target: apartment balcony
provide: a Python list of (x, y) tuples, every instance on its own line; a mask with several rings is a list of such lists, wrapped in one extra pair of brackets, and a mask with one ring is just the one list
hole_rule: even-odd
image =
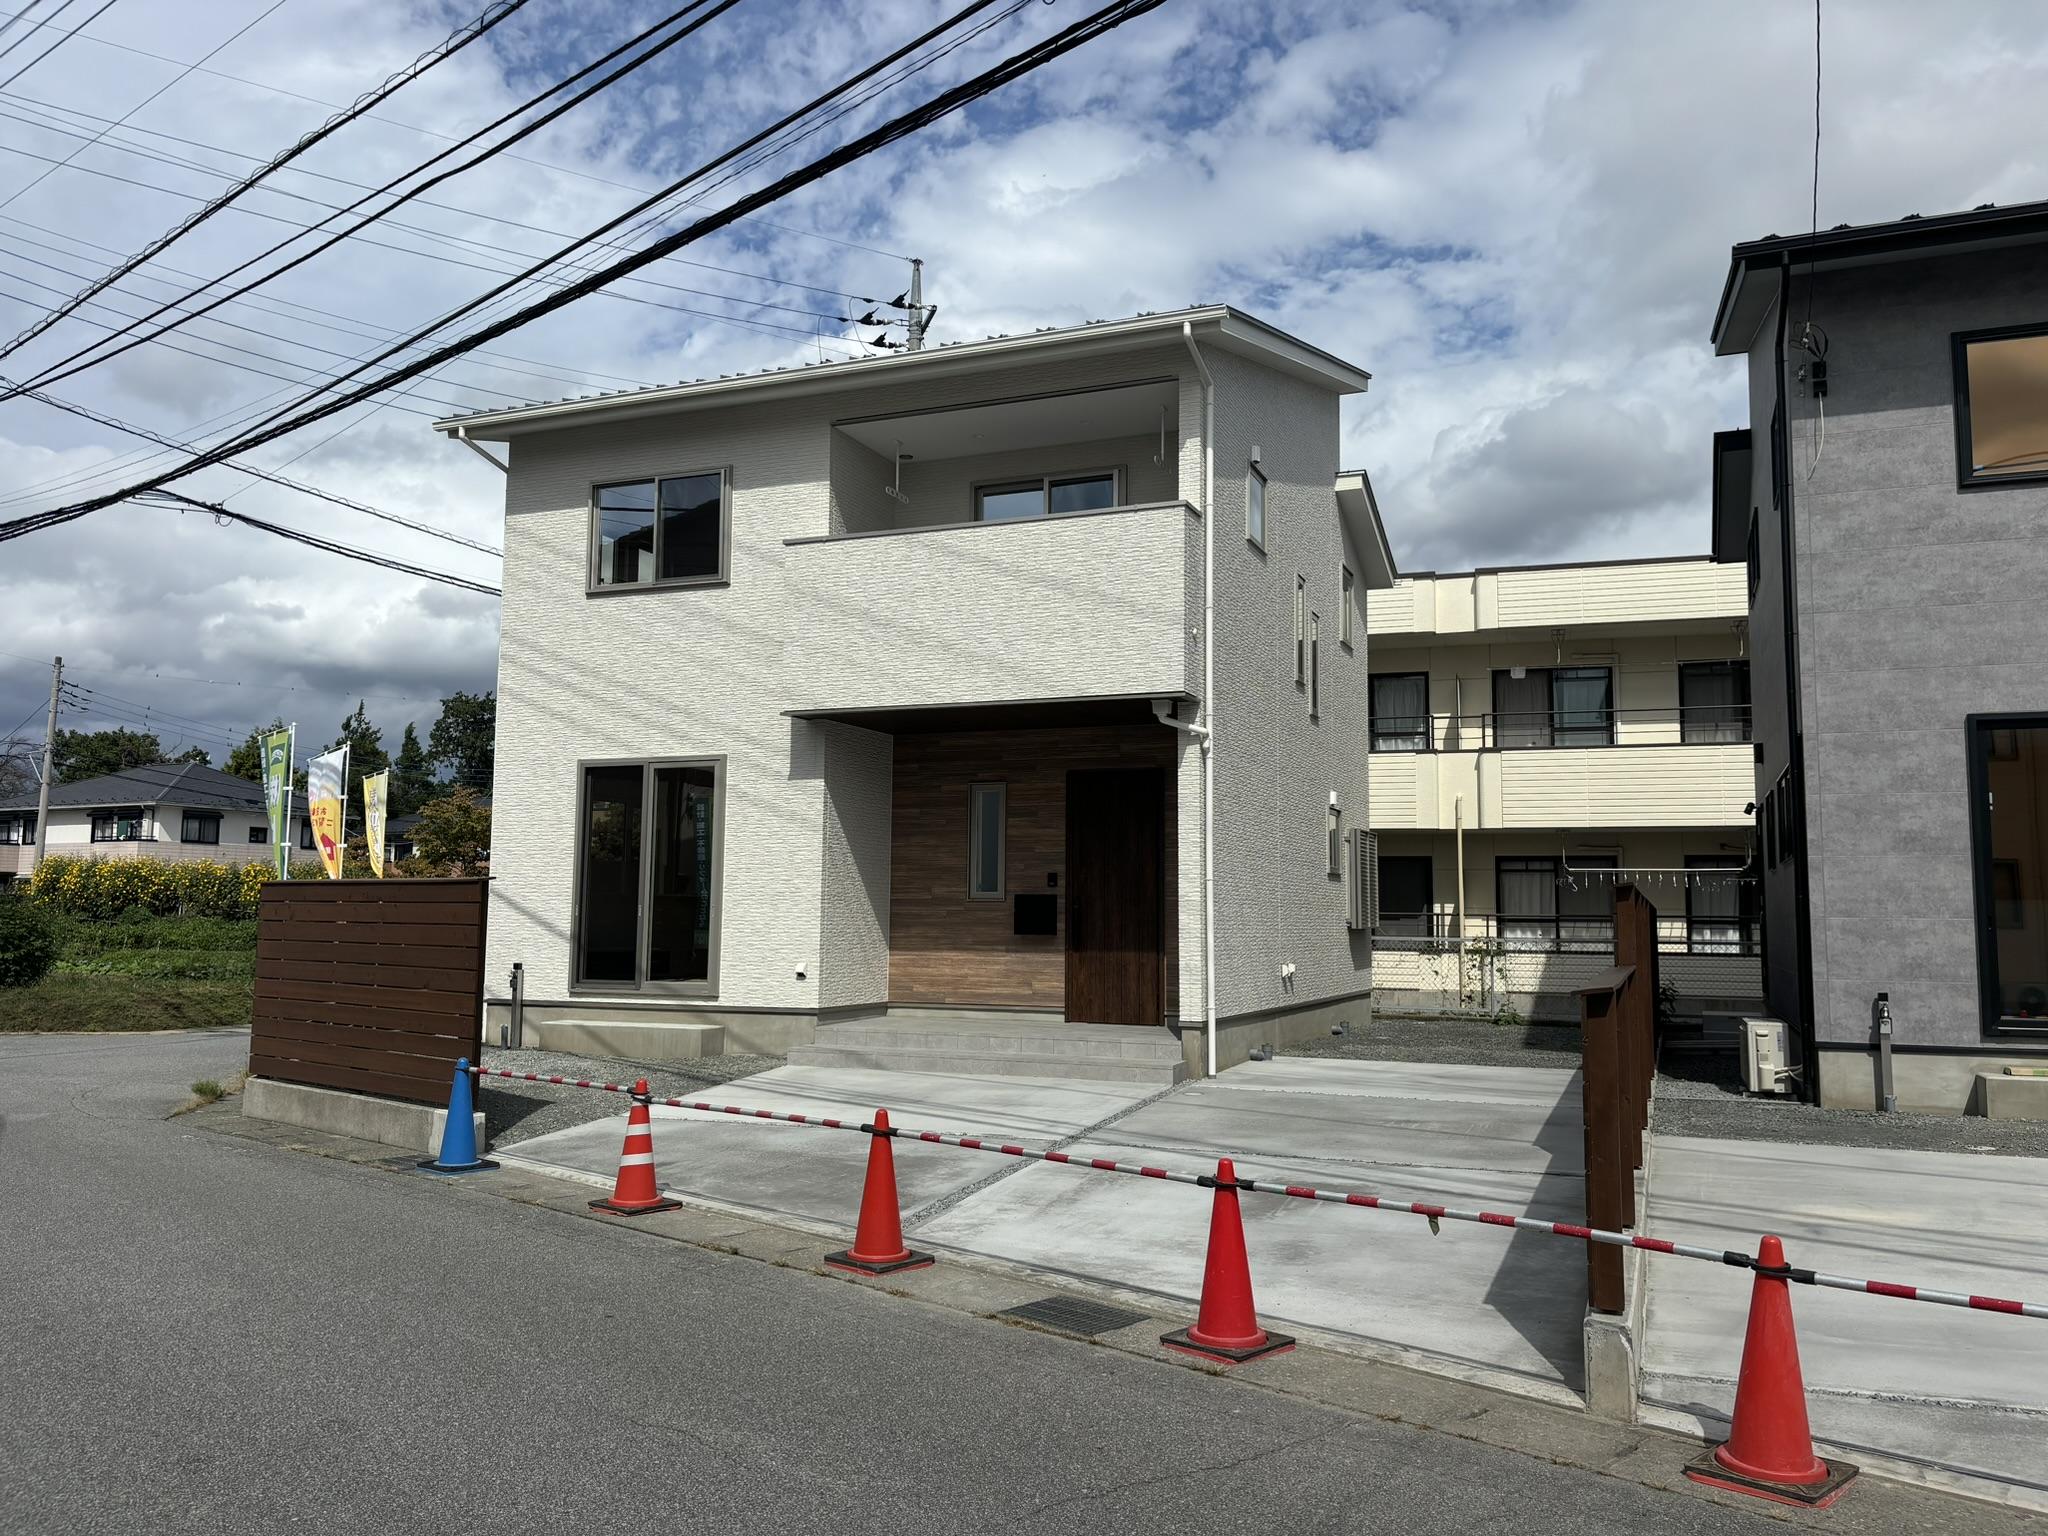
[(1368, 785), (1371, 823), (1374, 830), (1449, 830), (1457, 825), (1460, 798), (1467, 830), (1511, 830), (1750, 826), (1744, 806), (1755, 797), (1748, 710), (1719, 706), (1691, 712), (1674, 708), (1606, 711), (1592, 716), (1489, 714), (1375, 719)]
[(1194, 692), (1202, 546), (1201, 517), (1180, 497), (1176, 385), (1171, 381), (980, 405), (963, 405), (841, 424), (833, 429), (830, 532), (786, 541), (785, 574), (791, 602), (790, 677), (804, 713), (936, 708), (993, 702), (1175, 697)]

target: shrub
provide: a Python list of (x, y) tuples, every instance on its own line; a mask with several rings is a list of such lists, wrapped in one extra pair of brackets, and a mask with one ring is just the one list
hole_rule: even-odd
[[(272, 866), (266, 860), (240, 864), (209, 860), (99, 859), (56, 856), (43, 859), (29, 882), (29, 895), (50, 911), (101, 922), (121, 918), (133, 911), (157, 917), (177, 916), (247, 919), (257, 916), (262, 884), (273, 877)], [(323, 873), (317, 859), (293, 860), (290, 871), (293, 879), (318, 879)]]
[(0, 898), (0, 987), (28, 986), (40, 981), (54, 965), (58, 950), (57, 933), (47, 914), (35, 902), (13, 895)]

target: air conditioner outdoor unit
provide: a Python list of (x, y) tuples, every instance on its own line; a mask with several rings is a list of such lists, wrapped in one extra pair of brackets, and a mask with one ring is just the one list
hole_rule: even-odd
[(1787, 1057), (1786, 1028), (1783, 1022), (1775, 1019), (1749, 1017), (1742, 1020), (1741, 1049), (1744, 1087), (1752, 1094), (1782, 1094), (1788, 1091), (1789, 1067)]

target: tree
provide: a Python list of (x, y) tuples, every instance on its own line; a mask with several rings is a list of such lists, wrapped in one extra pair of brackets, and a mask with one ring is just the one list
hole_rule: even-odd
[(223, 765), (223, 772), (258, 783), (262, 782), (262, 737), (285, 728), (285, 723), (278, 717), (269, 724), (251, 732), (247, 738), (229, 753)]
[(486, 872), (489, 856), (491, 812), (467, 788), (458, 787), (422, 807), (412, 837), (418, 856), (466, 876)]
[(408, 815), (418, 811), (432, 794), (435, 787), (429, 756), (419, 741), (414, 724), (409, 722), (405, 727), (401, 747), (393, 763), (388, 809), (391, 817)]
[(112, 729), (92, 732), (72, 731), (59, 727), (54, 745), (56, 782), (70, 783), (162, 761), (165, 755), (156, 733), (122, 729)]
[(174, 763), (186, 763), (211, 766), (211, 757), (209, 752), (201, 746), (195, 745), (167, 760)]
[(368, 719), (363, 701), (359, 700), (357, 707), (342, 723), (341, 736), (325, 750), (334, 750), (346, 745), (350, 748), (348, 764), (349, 782), (345, 787), (344, 808), (345, 815), (361, 806), (361, 780), (367, 776), (373, 776), (391, 766), (389, 757), (382, 745), (381, 733)]
[(459, 691), (443, 699), (441, 714), (431, 729), (428, 745), (428, 758), (453, 784), (487, 794), (491, 790), (494, 771), (496, 692), (473, 695)]

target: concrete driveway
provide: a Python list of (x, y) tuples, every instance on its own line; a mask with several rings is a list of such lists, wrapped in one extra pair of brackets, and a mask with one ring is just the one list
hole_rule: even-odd
[[(1560, 1070), (1282, 1058), (1167, 1091), (1118, 1085), (789, 1066), (726, 1085), (719, 1099), (751, 1107), (865, 1118), (881, 1104), (899, 1125), (990, 1134), (1017, 1143), (1208, 1171), (1226, 1154), (1247, 1174), (1573, 1219), (1583, 1214), (1577, 1075)], [(1243, 1206), (1260, 1313), (1270, 1324), (1556, 1400), (1577, 1401), (1582, 1379), (1583, 1250), (1560, 1240), (1449, 1223), (1437, 1237), (1418, 1218), (1248, 1195)], [(1211, 1196), (1203, 1190), (898, 1141), (895, 1146), (906, 1228), (918, 1245), (1186, 1303), (1198, 1298)], [(863, 1137), (658, 1108), (655, 1141), (661, 1183), (678, 1196), (845, 1229), (855, 1216), (867, 1146)], [(502, 1159), (609, 1185), (618, 1164), (622, 1118), (522, 1141)]]
[[(1667, 1238), (1753, 1252), (1759, 1233), (1777, 1233), (1793, 1265), (1851, 1276), (2036, 1301), (2048, 1292), (2048, 1162), (2031, 1158), (1673, 1137), (1653, 1141), (1648, 1230)], [(2048, 1508), (2048, 1325), (2022, 1318), (1816, 1288), (1792, 1288), (1813, 1433), (1857, 1461), (1878, 1457), (1935, 1472), (1967, 1473), (2033, 1508)], [(1720, 1266), (1650, 1258), (1644, 1395), (1652, 1421), (1692, 1429), (1725, 1425), (1741, 1351), (1749, 1289), (1746, 1277)]]

